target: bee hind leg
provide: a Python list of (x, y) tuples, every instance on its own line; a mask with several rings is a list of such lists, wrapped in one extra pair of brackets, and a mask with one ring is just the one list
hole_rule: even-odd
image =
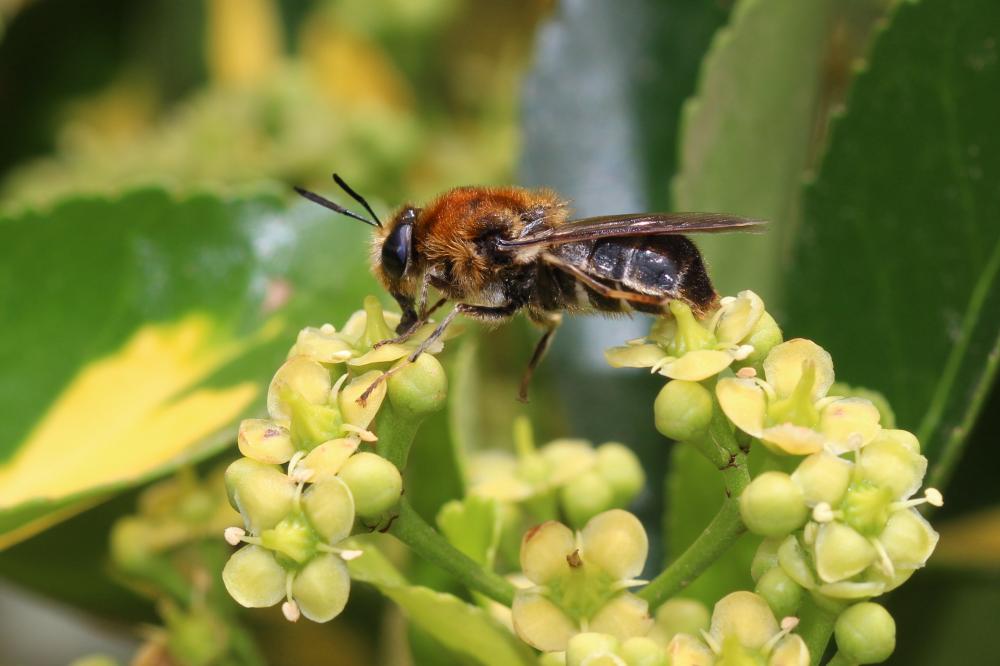
[(545, 331), (537, 343), (527, 366), (522, 376), (518, 396), (518, 400), (523, 403), (528, 403), (528, 390), (535, 370), (542, 360), (550, 347), (556, 331), (561, 323), (561, 315), (557, 314), (546, 317), (532, 317), (533, 321), (545, 327)]

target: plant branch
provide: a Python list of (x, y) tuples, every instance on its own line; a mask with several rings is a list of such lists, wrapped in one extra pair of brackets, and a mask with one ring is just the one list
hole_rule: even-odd
[(690, 546), (637, 595), (648, 602), (651, 610), (656, 608), (692, 582), (724, 553), (746, 531), (740, 513), (739, 496), (750, 481), (745, 454), (740, 448), (728, 422), (716, 405), (708, 435), (700, 442), (699, 449), (721, 469), (726, 485), (726, 497), (722, 506), (709, 524)]
[(399, 516), (392, 524), (388, 532), (395, 536), (423, 558), (435, 564), (452, 575), (469, 589), (476, 591), (508, 607), (512, 604), (515, 590), (509, 582), (496, 574), (483, 568), (470, 558), (456, 549), (421, 517), (405, 498), (399, 503)]
[[(837, 613), (820, 607), (808, 598), (804, 603), (800, 613), (800, 624), (797, 632), (806, 644), (809, 650), (811, 666), (818, 666), (823, 657), (832, 634)], [(833, 663), (837, 663), (835, 657)]]

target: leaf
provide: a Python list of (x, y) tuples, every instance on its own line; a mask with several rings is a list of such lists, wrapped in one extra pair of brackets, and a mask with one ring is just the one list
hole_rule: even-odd
[(781, 264), (799, 223), (802, 179), (816, 157), (831, 106), (841, 100), (841, 73), (863, 48), (880, 3), (870, 0), (849, 3), (827, 0), (816, 2), (786, 2), (779, 0), (745, 0), (737, 5), (728, 26), (717, 34), (703, 63), (696, 96), (686, 102), (681, 122), (680, 165), (672, 186), (675, 209), (720, 211), (768, 220), (767, 233), (756, 235), (734, 234), (699, 237), (698, 242), (712, 268), (717, 289), (725, 295), (749, 288), (760, 294), (772, 310), (779, 307)]
[(115, 199), (77, 198), (46, 211), (0, 218), (5, 243), (0, 251), (0, 309), (6, 316), (0, 336), (0, 397), (5, 415), (0, 424), (0, 548), (10, 545), (112, 494), (206, 456), (233, 441), (238, 418), (261, 410), (263, 386), (294, 340), (295, 331), (319, 312), (334, 322), (344, 319), (372, 286), (366, 275), (365, 231), (358, 225), (332, 224), (314, 207), (302, 206), (285, 214), (275, 198), (222, 199), (205, 194), (177, 200), (161, 190), (142, 190)]
[(530, 665), (536, 662), (533, 651), (515, 637), (512, 632), (479, 607), (471, 605), (452, 595), (421, 586), (409, 585), (381, 553), (373, 540), (355, 538), (365, 552), (362, 556), (348, 563), (352, 578), (371, 584), (399, 605), (412, 623), (424, 631), (446, 648), (488, 666), (507, 666)]
[(1000, 350), (1000, 223), (1000, 136), (995, 129), (1000, 107), (1000, 6), (988, 0), (953, 3), (943, 0), (927, 0), (917, 3), (899, 3), (891, 25), (879, 38), (868, 67), (857, 76), (847, 113), (836, 124), (822, 169), (805, 196), (806, 225), (799, 240), (786, 287), (792, 333), (813, 337), (833, 354), (839, 379), (881, 390), (891, 402), (900, 427), (915, 431), (932, 465), (931, 484), (945, 482), (995, 378)]

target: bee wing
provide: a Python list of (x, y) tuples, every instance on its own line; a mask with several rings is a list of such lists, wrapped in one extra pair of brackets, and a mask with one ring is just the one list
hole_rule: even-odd
[(644, 213), (601, 216), (570, 221), (560, 226), (546, 228), (519, 238), (500, 240), (500, 247), (523, 248), (539, 245), (551, 246), (574, 242), (604, 238), (699, 233), (712, 233), (756, 230), (765, 225), (765, 221), (717, 213)]

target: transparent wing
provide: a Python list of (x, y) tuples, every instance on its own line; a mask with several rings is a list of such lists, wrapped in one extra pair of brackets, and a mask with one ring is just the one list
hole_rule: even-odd
[(766, 225), (765, 221), (717, 213), (649, 213), (601, 216), (569, 221), (565, 224), (555, 227), (546, 228), (520, 238), (499, 241), (501, 246), (513, 249), (541, 245), (548, 246), (604, 238), (700, 233), (716, 233), (738, 231), (759, 231)]

